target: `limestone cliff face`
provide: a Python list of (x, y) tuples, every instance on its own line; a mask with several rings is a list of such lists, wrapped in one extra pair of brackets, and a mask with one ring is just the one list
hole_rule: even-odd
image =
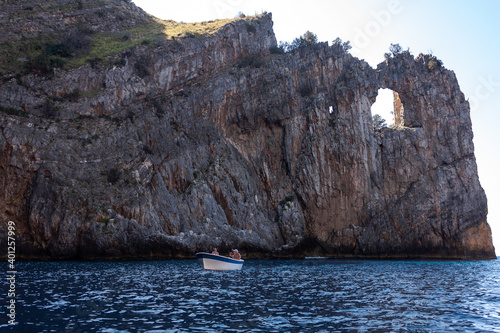
[[(487, 219), (487, 203), (477, 175), (468, 105), (452, 71), (432, 64), (434, 58), (401, 53), (375, 68), (328, 44), (310, 45), (285, 54), (270, 54), (269, 48), (276, 45), (270, 14), (229, 23), (212, 36), (164, 41), (153, 47), (144, 44), (123, 52), (119, 65), (87, 64), (72, 70), (56, 70), (50, 75), (31, 73), (5, 79), (0, 86), (0, 139), (1, 221), (16, 221), (18, 255), (29, 258), (124, 258), (192, 256), (198, 250), (239, 248), (248, 256), (274, 255), (281, 256), (323, 255), (349, 257), (401, 257), (490, 258), (495, 255)], [(380, 88), (390, 88), (398, 94), (397, 127), (373, 131), (370, 109)], [(6, 223), (1, 222), (0, 243), (5, 244)], [(135, 8), (132, 12), (142, 19), (143, 13)], [(67, 98), (75, 91), (81, 92), (75, 98)]]

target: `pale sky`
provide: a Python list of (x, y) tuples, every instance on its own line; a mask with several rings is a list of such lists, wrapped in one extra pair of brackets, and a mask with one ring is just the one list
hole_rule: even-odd
[[(290, 41), (309, 30), (317, 34), (319, 40), (330, 42), (338, 37), (345, 41), (350, 41), (352, 46), (351, 54), (367, 61), (373, 68), (382, 61), (391, 43), (398, 43), (414, 55), (430, 52), (442, 60), (445, 67), (455, 72), (461, 88), (471, 105), (471, 115), (473, 126), (475, 150), (481, 184), (487, 194), (489, 211), (488, 221), (492, 229), (497, 255), (500, 255), (500, 144), (500, 56), (500, 1), (494, 0), (351, 0), (347, 1), (335, 0), (284, 1), (278, 0), (189, 0), (178, 1), (132, 0), (137, 5), (157, 18), (188, 22), (196, 22), (236, 17), (240, 11), (247, 15), (261, 14), (264, 10), (273, 14), (274, 29), (277, 40)], [(389, 120), (391, 116), (383, 113), (384, 118)]]

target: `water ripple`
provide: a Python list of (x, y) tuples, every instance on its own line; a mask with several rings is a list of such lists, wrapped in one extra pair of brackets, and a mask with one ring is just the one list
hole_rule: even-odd
[(17, 287), (19, 291), (18, 325), (14, 329), (0, 322), (0, 330), (7, 328), (19, 332), (280, 332), (329, 332), (354, 331), (441, 332), (453, 331), (470, 332), (500, 332), (500, 261), (464, 262), (309, 260), (247, 260), (242, 271), (224, 272), (203, 271), (195, 260), (181, 261), (20, 263)]

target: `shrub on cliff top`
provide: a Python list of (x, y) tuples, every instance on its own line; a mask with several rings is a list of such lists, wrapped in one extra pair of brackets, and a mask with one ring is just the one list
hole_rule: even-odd
[(315, 34), (310, 31), (306, 31), (303, 35), (296, 38), (291, 43), (280, 41), (279, 45), (275, 47), (271, 47), (270, 50), (271, 53), (278, 54), (292, 51), (299, 48), (306, 46), (311, 45), (318, 43), (318, 39), (316, 34)]
[(401, 53), (403, 50), (399, 43), (395, 44), (392, 44), (392, 42), (389, 48), (390, 52), (395, 56)]
[(298, 37), (299, 38), (295, 38), (291, 44), (291, 48), (292, 50), (309, 45), (316, 44), (318, 41), (317, 35), (308, 30), (303, 35)]
[(332, 48), (333, 48), (338, 52), (343, 52), (345, 53), (353, 47), (350, 45), (350, 41), (344, 42), (343, 42), (341, 38), (337, 37), (336, 39), (332, 41)]
[(436, 68), (440, 68), (443, 64), (441, 60), (437, 59), (432, 59), (434, 60), (430, 60), (427, 64), (428, 69), (431, 70), (435, 69)]
[(272, 46), (269, 49), (270, 53), (273, 54), (281, 54), (285, 53), (284, 47), (282, 45), (283, 42), (280, 42), (280, 45)]
[(270, 47), (270, 53), (273, 54), (282, 54), (291, 51), (291, 47), (290, 43), (286, 42), (280, 41), (278, 45)]

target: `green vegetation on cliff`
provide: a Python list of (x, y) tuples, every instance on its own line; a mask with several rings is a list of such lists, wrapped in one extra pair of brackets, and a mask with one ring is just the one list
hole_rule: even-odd
[[(36, 34), (20, 34), (20, 38), (0, 42), (0, 76), (7, 76), (31, 72), (42, 74), (48, 74), (55, 68), (70, 69), (78, 67), (88, 62), (93, 63), (105, 61), (113, 62), (112, 56), (139, 45), (154, 45), (167, 40), (177, 40), (183, 38), (195, 37), (199, 38), (214, 34), (225, 25), (236, 20), (248, 20), (248, 25), (252, 27), (252, 17), (217, 20), (197, 23), (186, 23), (169, 20), (161, 20), (141, 11), (142, 16), (136, 17), (132, 20), (130, 12), (124, 11), (129, 1), (124, 1), (110, 8), (101, 1), (91, 1), (85, 2), (79, 1), (63, 6), (48, 1), (35, 7), (19, 5), (21, 9), (11, 15), (22, 16), (26, 23), (21, 25), (21, 29), (30, 30), (30, 21), (34, 21), (38, 17), (48, 17), (42, 22), (48, 26), (36, 29), (40, 32)], [(63, 28), (52, 28), (49, 18), (66, 15), (70, 11), (74, 17), (74, 22)], [(106, 29), (101, 22), (106, 20), (115, 22), (111, 28)], [(75, 16), (75, 11), (83, 13)], [(135, 25), (129, 22), (134, 21)]]

